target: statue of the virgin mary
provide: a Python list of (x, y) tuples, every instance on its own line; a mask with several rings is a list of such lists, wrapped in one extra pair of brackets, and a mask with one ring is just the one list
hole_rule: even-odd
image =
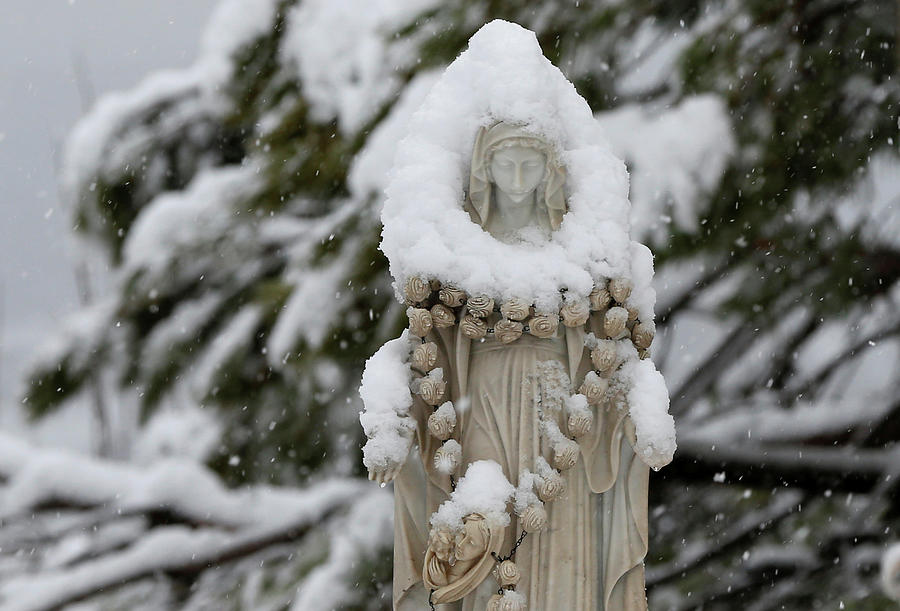
[[(410, 328), (392, 347), (397, 366), (385, 366), (387, 344), (368, 364), (362, 391), (367, 411), (361, 418), (369, 439), (364, 460), (374, 481), (395, 483), (394, 609), (521, 610), (646, 610), (642, 561), (647, 551), (648, 469), (670, 461), (675, 439), (664, 384), (648, 357), (653, 328), (648, 252), (627, 239), (627, 201), (621, 194), (621, 161), (565, 129), (594, 121), (581, 107), (558, 108), (559, 99), (578, 95), (543, 57), (535, 58), (533, 34), (511, 24), (496, 21), (481, 30), (430, 95), (431, 111), (454, 89), (469, 64), (485, 65), (479, 55), (495, 53), (502, 37), (506, 53), (540, 75), (549, 73), (556, 90), (541, 81), (530, 91), (515, 84), (517, 99), (543, 96), (553, 120), (541, 123), (532, 107), (494, 105), (476, 124), (459, 119), (460, 138), (443, 133), (405, 140), (397, 157), (398, 169), (385, 210), (384, 248), (408, 309)], [(467, 150), (465, 182), (457, 200), (413, 196), (427, 180), (442, 195), (441, 176), (412, 161), (418, 148), (442, 159), (438, 144), (447, 152)], [(391, 371), (408, 371), (389, 399), (377, 390)], [(446, 172), (446, 183), (459, 183), (460, 172)], [(592, 161), (613, 169), (605, 175), (589, 165)], [(498, 65), (504, 75), (518, 70)]]

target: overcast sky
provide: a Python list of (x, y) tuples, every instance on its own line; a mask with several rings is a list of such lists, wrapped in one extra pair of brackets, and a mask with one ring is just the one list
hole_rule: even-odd
[[(32, 350), (42, 343), (76, 305), (70, 231), (70, 212), (57, 199), (56, 165), (65, 136), (82, 112), (83, 98), (75, 81), (76, 65), (96, 94), (132, 86), (154, 69), (189, 65), (196, 53), (199, 37), (217, 0), (2, 0), (0, 11), (0, 213), (0, 425), (0, 429), (20, 429), (21, 419), (10, 406), (21, 389), (22, 370)], [(63, 415), (41, 435), (50, 443), (73, 432), (68, 421), (83, 421), (83, 414)], [(79, 439), (71, 439), (71, 445), (82, 445)]]

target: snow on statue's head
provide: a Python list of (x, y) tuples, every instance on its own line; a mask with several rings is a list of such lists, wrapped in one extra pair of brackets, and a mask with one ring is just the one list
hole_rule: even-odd
[[(652, 259), (647, 249), (629, 239), (628, 175), (623, 162), (611, 152), (588, 105), (562, 73), (543, 55), (534, 33), (513, 23), (495, 20), (482, 27), (471, 39), (468, 47), (444, 72), (410, 120), (408, 135), (399, 143), (382, 213), (382, 245), (397, 287), (402, 287), (410, 276), (421, 276), (454, 285), (471, 294), (485, 294), (502, 300), (513, 297), (531, 300), (537, 307), (552, 310), (559, 305), (561, 288), (571, 295), (587, 296), (597, 281), (620, 277), (632, 278), (636, 288), (634, 303), (644, 320), (652, 320)], [(537, 217), (531, 222), (546, 231), (521, 232), (517, 240), (497, 239), (495, 233), (498, 204), (532, 204)], [(518, 185), (493, 161), (500, 152), (511, 152), (523, 172)], [(544, 168), (539, 172), (527, 171), (529, 151), (535, 159), (543, 155)], [(499, 201), (497, 188), (508, 196)]]

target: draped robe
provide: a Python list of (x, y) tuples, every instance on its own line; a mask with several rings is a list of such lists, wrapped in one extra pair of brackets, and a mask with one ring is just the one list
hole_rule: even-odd
[[(546, 530), (527, 536), (513, 558), (524, 576), (515, 589), (526, 596), (531, 611), (640, 611), (646, 609), (643, 562), (647, 550), (648, 468), (634, 453), (634, 427), (627, 414), (606, 404), (596, 408), (592, 431), (579, 439), (580, 456), (576, 466), (562, 473), (567, 482), (567, 493), (546, 505), (549, 519)], [(485, 458), (497, 461), (514, 486), (523, 467), (532, 470), (537, 453), (550, 456), (537, 431), (537, 412), (526, 383), (537, 361), (555, 359), (563, 364), (576, 390), (592, 366), (583, 344), (585, 329), (560, 327), (556, 338), (540, 339), (527, 335), (509, 344), (501, 344), (491, 337), (474, 341), (463, 336), (458, 326), (432, 330), (426, 339), (438, 344), (438, 366), (443, 369), (449, 399), (458, 407), (458, 424), (453, 437), (462, 443), (463, 461), (457, 477), (463, 475), (468, 462)], [(428, 609), (428, 594), (422, 582), (422, 565), (428, 540), (430, 516), (451, 493), (450, 478), (434, 469), (432, 458), (441, 442), (427, 433), (426, 421), (433, 409), (416, 396), (411, 412), (417, 423), (416, 438), (406, 462), (395, 479), (394, 609), (400, 611)], [(482, 611), (498, 584), (490, 577), (460, 601), (436, 606), (442, 611)], [(513, 514), (501, 554), (507, 554), (521, 531)], [(602, 314), (592, 312), (587, 328), (601, 337)]]

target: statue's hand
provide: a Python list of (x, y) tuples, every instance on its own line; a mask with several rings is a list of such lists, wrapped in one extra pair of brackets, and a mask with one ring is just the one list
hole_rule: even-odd
[(403, 465), (396, 465), (392, 464), (384, 467), (369, 468), (368, 477), (370, 481), (374, 481), (382, 485), (389, 483), (396, 477)]

